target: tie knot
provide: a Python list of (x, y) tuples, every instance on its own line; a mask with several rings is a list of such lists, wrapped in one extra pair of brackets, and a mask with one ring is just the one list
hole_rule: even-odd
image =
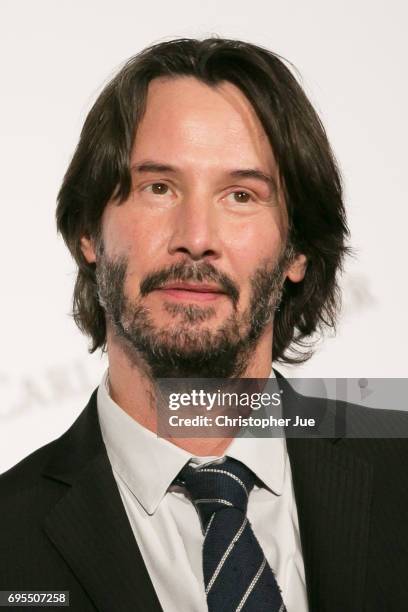
[(249, 494), (254, 485), (254, 474), (243, 464), (238, 461), (228, 457), (224, 462), (215, 464), (208, 464), (202, 467), (194, 468), (188, 465), (182, 469), (177, 480), (182, 482), (188, 491), (201, 518), (204, 530), (212, 515), (219, 510), (227, 508), (236, 508), (246, 513)]

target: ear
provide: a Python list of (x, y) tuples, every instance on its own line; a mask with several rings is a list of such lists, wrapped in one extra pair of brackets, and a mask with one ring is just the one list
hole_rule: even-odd
[(303, 254), (298, 254), (292, 261), (287, 270), (286, 275), (289, 280), (295, 283), (302, 281), (305, 275), (306, 270), (307, 266), (307, 257)]
[(88, 263), (95, 263), (96, 259), (96, 255), (93, 241), (88, 237), (86, 236), (82, 236), (80, 242), (80, 244), (81, 250), (85, 258)]

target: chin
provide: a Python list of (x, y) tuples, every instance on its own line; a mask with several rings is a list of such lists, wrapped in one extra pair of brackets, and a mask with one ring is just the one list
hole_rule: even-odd
[(153, 323), (157, 328), (178, 331), (205, 328), (210, 330), (219, 328), (222, 323), (227, 321), (228, 315), (222, 314), (212, 306), (204, 307), (200, 305), (188, 303), (188, 304), (164, 303), (156, 317), (152, 309), (149, 314)]

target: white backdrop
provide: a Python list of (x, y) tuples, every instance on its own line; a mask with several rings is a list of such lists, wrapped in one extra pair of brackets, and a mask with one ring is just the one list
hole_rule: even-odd
[(78, 138), (82, 122), (98, 92), (123, 61), (150, 43), (174, 37), (219, 35), (247, 40), (270, 48), (292, 61), (301, 73), (303, 85), (322, 118), (344, 174), (350, 225), (357, 258), (349, 262), (343, 281), (344, 309), (336, 338), (329, 338), (306, 366), (281, 370), (293, 376), (326, 377), (407, 377), (407, 206), (406, 167), (407, 119), (407, 9), (404, 0), (356, 0), (352, 2), (249, 0), (166, 1), (142, 2), (131, 1), (71, 0), (2, 1), (0, 10), (1, 111), (0, 115), (2, 216), (0, 250), (2, 269), (0, 392), (0, 472), (66, 429), (83, 407), (92, 389), (96, 386), (107, 362), (98, 355), (87, 355), (87, 343), (69, 317), (75, 267), (60, 238), (56, 236), (54, 218), (56, 194)]

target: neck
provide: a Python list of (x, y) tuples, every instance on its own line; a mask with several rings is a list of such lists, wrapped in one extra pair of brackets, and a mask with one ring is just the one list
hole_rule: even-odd
[[(154, 433), (157, 433), (157, 415), (154, 385), (145, 362), (140, 358), (130, 357), (119, 339), (108, 331), (107, 341), (109, 364), (109, 389), (111, 398), (130, 416), (140, 424)], [(272, 359), (272, 330), (261, 337), (244, 371), (239, 378), (253, 378), (266, 379), (270, 375)], [(174, 444), (197, 456), (219, 456), (223, 454), (233, 438), (229, 437), (183, 438), (170, 436), (166, 438)]]

